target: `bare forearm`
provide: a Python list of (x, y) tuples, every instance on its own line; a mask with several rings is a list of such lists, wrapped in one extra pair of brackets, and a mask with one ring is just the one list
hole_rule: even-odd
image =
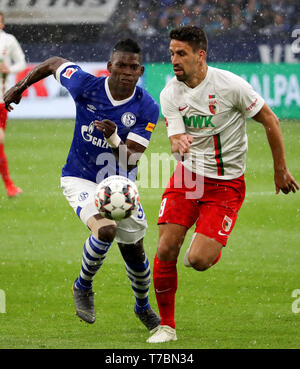
[(4, 98), (5, 106), (8, 111), (12, 111), (13, 109), (12, 103), (18, 104), (22, 98), (22, 93), (30, 86), (35, 83), (52, 74), (54, 74), (59, 66), (68, 60), (58, 57), (53, 57), (48, 59), (34, 68), (34, 69), (27, 74), (27, 76), (12, 87), (4, 94)]
[(263, 124), (266, 132), (267, 137), (271, 150), (273, 158), (274, 166), (274, 179), (277, 195), (281, 191), (286, 194), (290, 192), (296, 192), (296, 190), (299, 190), (299, 186), (289, 171), (287, 167), (285, 154), (284, 143), (283, 137), (278, 119), (268, 106), (265, 104), (261, 110), (254, 118), (257, 121)]
[(138, 153), (134, 151), (130, 150), (126, 144), (122, 141), (121, 141), (119, 146), (116, 148), (112, 148), (112, 151), (117, 161), (122, 168), (130, 171), (134, 169), (137, 165), (142, 153)]
[(278, 120), (275, 116), (274, 118), (273, 118), (269, 120), (268, 124), (265, 124), (265, 129), (268, 141), (271, 149), (274, 165), (274, 170), (283, 170), (287, 168), (285, 154), (284, 143), (282, 134)]
[(47, 77), (52, 74), (55, 74), (57, 68), (62, 64), (68, 60), (58, 57), (53, 57), (46, 60), (42, 63), (37, 66), (28, 73), (26, 77), (17, 83), (15, 87), (19, 89), (21, 92), (25, 91), (28, 87), (37, 82)]

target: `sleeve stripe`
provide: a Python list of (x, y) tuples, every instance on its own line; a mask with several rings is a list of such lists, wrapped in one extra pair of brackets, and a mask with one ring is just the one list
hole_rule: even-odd
[(56, 71), (55, 76), (56, 80), (61, 84), (60, 75), (63, 69), (64, 69), (68, 66), (75, 65), (77, 65), (71, 62), (67, 62), (62, 64), (61, 64)]
[(146, 147), (148, 147), (149, 143), (149, 142), (150, 141), (145, 138), (132, 132), (130, 132), (127, 137), (127, 139), (134, 141)]

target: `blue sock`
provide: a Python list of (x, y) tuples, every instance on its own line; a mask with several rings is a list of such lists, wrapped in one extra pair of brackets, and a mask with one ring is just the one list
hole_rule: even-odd
[(144, 263), (135, 264), (129, 263), (125, 263), (126, 272), (131, 284), (131, 285), (135, 299), (135, 312), (139, 313), (150, 308), (150, 306), (148, 298), (149, 288), (151, 280), (151, 274), (149, 261), (146, 256)]
[(86, 241), (84, 245), (80, 275), (79, 276), (75, 283), (75, 287), (79, 289), (87, 291), (92, 289), (93, 278), (102, 265), (111, 244), (111, 243), (106, 242), (96, 239), (92, 234)]

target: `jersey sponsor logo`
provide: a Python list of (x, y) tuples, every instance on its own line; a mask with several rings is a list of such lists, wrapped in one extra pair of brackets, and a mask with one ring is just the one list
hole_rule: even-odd
[(192, 128), (198, 128), (200, 129), (212, 127), (215, 128), (214, 124), (211, 121), (213, 117), (212, 115), (208, 116), (204, 116), (198, 115), (197, 116), (193, 116), (187, 117), (188, 116), (183, 116), (183, 120), (185, 125)]
[(127, 127), (129, 128), (129, 127), (133, 126), (136, 122), (136, 118), (134, 114), (130, 112), (127, 112), (123, 114), (121, 118), (121, 122)]
[(88, 129), (88, 133), (91, 134), (93, 133), (94, 129), (94, 121), (93, 121), (89, 124)]
[(155, 124), (150, 122), (149, 122), (146, 127), (145, 130), (150, 131), (148, 132), (153, 132), (154, 128), (155, 128)]
[(232, 219), (226, 215), (225, 215), (222, 223), (222, 227), (225, 232), (229, 232), (230, 228), (231, 230), (232, 223)]
[(86, 142), (91, 142), (91, 144), (96, 146), (99, 147), (107, 149), (109, 146), (106, 140), (92, 135), (92, 134), (94, 130), (94, 123), (93, 121), (88, 125), (82, 125), (81, 130), (81, 134), (83, 138)]
[(61, 75), (64, 77), (70, 79), (72, 75), (76, 72), (77, 72), (78, 69), (70, 67), (68, 68), (67, 68), (65, 72)]

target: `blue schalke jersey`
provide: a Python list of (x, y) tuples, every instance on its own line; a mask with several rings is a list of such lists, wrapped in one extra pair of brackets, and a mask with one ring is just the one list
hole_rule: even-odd
[(114, 122), (118, 128), (118, 134), (124, 143), (128, 139), (147, 147), (159, 115), (159, 107), (152, 97), (143, 89), (137, 86), (132, 96), (127, 99), (120, 101), (114, 100), (110, 93), (108, 85), (108, 77), (96, 77), (83, 71), (79, 66), (72, 63), (65, 63), (59, 67), (56, 73), (56, 78), (70, 93), (76, 105), (76, 119), (73, 139), (65, 166), (62, 171), (62, 176), (72, 176), (89, 180), (98, 183), (103, 179), (110, 175), (120, 174), (134, 180), (136, 179), (137, 167), (129, 172), (120, 167), (102, 133), (94, 127), (94, 121), (108, 119)]

